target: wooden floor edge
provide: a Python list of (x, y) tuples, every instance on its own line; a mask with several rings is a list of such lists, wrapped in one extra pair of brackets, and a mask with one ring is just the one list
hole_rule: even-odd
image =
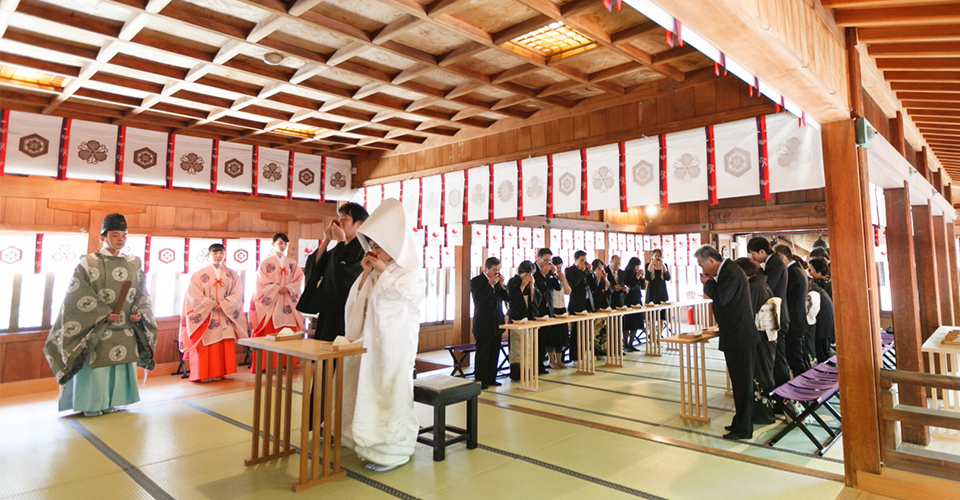
[[(27, 395), (51, 392), (56, 393), (58, 390), (58, 386), (53, 376), (42, 378), (0, 383), (0, 398), (10, 398)], [(169, 375), (177, 371), (179, 362), (169, 362), (167, 363), (158, 363), (154, 369), (150, 373), (150, 377)], [(143, 374), (143, 370), (138, 367), (138, 380), (142, 380)]]
[(699, 445), (652, 434), (571, 417), (492, 400), (479, 398), (479, 401), (483, 404), (574, 424), (582, 425), (601, 430), (686, 449), (785, 471), (844, 483), (844, 475), (837, 474), (801, 466), (793, 465), (725, 450)]
[[(906, 480), (898, 476), (886, 475), (880, 475), (859, 471), (857, 471), (857, 488), (863, 491), (886, 496), (903, 500), (926, 500), (935, 498), (939, 500), (960, 500), (960, 485), (955, 489), (944, 488), (933, 484), (926, 484), (921, 482)], [(923, 480), (924, 476), (916, 475), (919, 479)]]

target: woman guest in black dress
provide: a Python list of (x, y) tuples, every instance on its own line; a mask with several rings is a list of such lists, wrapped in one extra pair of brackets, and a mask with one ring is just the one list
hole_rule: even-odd
[(818, 285), (821, 288), (832, 298), (832, 282), (830, 272), (829, 262), (822, 258), (811, 258), (808, 264), (808, 270), (814, 284)]
[[(544, 338), (550, 366), (555, 369), (562, 369), (567, 367), (563, 362), (563, 352), (569, 336), (569, 325), (564, 323), (543, 327), (540, 331)], [(558, 272), (557, 276), (562, 286), (560, 290), (550, 290), (550, 297), (544, 300), (552, 300), (555, 316), (561, 316), (567, 313), (564, 295), (569, 295), (571, 290), (564, 273)], [(561, 257), (552, 257), (552, 264), (558, 269), (562, 269), (563, 261)]]
[[(511, 323), (523, 320), (534, 320), (539, 309), (539, 303), (542, 298), (535, 286), (533, 274), (535, 267), (531, 261), (522, 261), (517, 269), (517, 274), (509, 280), (506, 287), (507, 291), (509, 310), (508, 314)], [(510, 331), (510, 371), (511, 379), (515, 381), (520, 379), (520, 368), (519, 349), (515, 347), (515, 331)]]
[(662, 261), (662, 251), (659, 249), (654, 249), (652, 253), (652, 260), (647, 266), (645, 274), (645, 279), (647, 283), (646, 290), (647, 290), (646, 303), (658, 304), (669, 301), (668, 293), (666, 283), (671, 277), (668, 265)]
[[(624, 284), (627, 288), (625, 299), (625, 305), (629, 307), (642, 304), (642, 291), (646, 286), (646, 281), (643, 277), (644, 273), (643, 267), (640, 259), (636, 257), (632, 257), (629, 261), (624, 271)], [(624, 347), (627, 352), (636, 352), (637, 348), (633, 345), (635, 341), (639, 343), (639, 339), (637, 339), (637, 332), (643, 329), (644, 325), (644, 313), (628, 314), (623, 317), (623, 327), (625, 331)]]

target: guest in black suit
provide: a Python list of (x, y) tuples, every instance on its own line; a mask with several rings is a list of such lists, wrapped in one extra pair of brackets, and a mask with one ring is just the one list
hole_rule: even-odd
[[(552, 251), (548, 248), (543, 248), (538, 251), (533, 276), (536, 289), (541, 297), (536, 315), (538, 317), (555, 317), (553, 292), (563, 290), (558, 275), (557, 267), (552, 264)], [(539, 338), (538, 353), (540, 361), (539, 370), (541, 374), (549, 373), (543, 363), (548, 360), (548, 353), (551, 349), (550, 345), (555, 343), (548, 342), (552, 339), (541, 330)]]
[(808, 264), (808, 272), (813, 279), (812, 282), (816, 284), (825, 291), (832, 299), (832, 283), (829, 263), (823, 258), (819, 258), (811, 257)]
[(820, 298), (819, 310), (817, 311), (814, 331), (815, 343), (815, 352), (816, 360), (821, 363), (824, 362), (833, 355), (832, 345), (835, 337), (834, 330), (835, 326), (834, 311), (834, 307), (832, 299), (827, 291), (820, 287), (815, 283), (810, 283), (810, 292), (819, 294)]
[[(766, 331), (757, 330), (758, 342), (755, 352), (755, 370), (754, 377), (759, 397), (755, 400), (752, 423), (757, 424), (770, 424), (775, 422), (773, 412), (774, 406), (772, 401), (769, 397), (770, 393), (776, 388), (773, 375), (773, 367), (776, 351), (776, 340), (770, 340)], [(760, 311), (762, 306), (774, 295), (767, 283), (767, 278), (760, 270), (759, 266), (748, 258), (739, 258), (735, 262), (744, 272), (748, 279), (750, 291), (752, 311), (755, 318)]]
[[(586, 252), (579, 250), (574, 253), (575, 263), (564, 270), (566, 280), (571, 289), (568, 310), (571, 314), (579, 312), (595, 312), (596, 310), (592, 291), (595, 287), (595, 275), (589, 270), (589, 265), (586, 261)], [(570, 358), (573, 362), (578, 359), (576, 337), (578, 328), (574, 322), (571, 329)]]
[(713, 312), (719, 328), (719, 348), (724, 354), (731, 383), (736, 413), (723, 439), (751, 439), (753, 434), (752, 419), (754, 396), (754, 369), (755, 347), (759, 340), (752, 310), (749, 284), (743, 270), (729, 259), (724, 259), (716, 249), (709, 245), (703, 245), (694, 254), (703, 272), (700, 277), (706, 295), (713, 300)]
[(606, 273), (604, 263), (599, 259), (595, 259), (591, 264), (591, 270), (595, 279), (593, 285), (592, 292), (594, 299), (594, 307), (598, 310), (610, 308), (612, 303), (612, 295), (613, 289)]
[(774, 247), (774, 252), (787, 268), (787, 307), (791, 321), (787, 331), (786, 346), (787, 362), (794, 378), (810, 368), (809, 358), (806, 354), (806, 347), (805, 338), (807, 334), (808, 326), (806, 319), (806, 304), (808, 288), (808, 279), (804, 270), (793, 258), (792, 250), (786, 245), (781, 244)]
[(780, 319), (774, 368), (774, 379), (777, 387), (791, 380), (786, 351), (786, 338), (791, 318), (787, 306), (787, 272), (786, 267), (780, 259), (774, 256), (769, 242), (764, 237), (755, 237), (748, 241), (747, 250), (749, 258), (755, 263), (763, 267), (764, 273), (767, 277), (767, 283), (776, 297), (781, 298)]
[[(628, 262), (626, 268), (623, 272), (624, 279), (623, 283), (626, 290), (625, 301), (625, 305), (629, 307), (643, 303), (642, 291), (646, 285), (646, 281), (643, 277), (644, 273), (643, 267), (640, 259), (636, 257), (632, 257)], [(636, 313), (623, 316), (623, 326), (625, 333), (625, 350), (629, 352), (634, 352), (638, 350), (633, 345), (634, 341), (638, 341), (636, 337), (638, 331), (644, 328), (644, 313)]]
[(475, 379), (481, 382), (483, 388), (502, 385), (496, 381), (502, 333), (500, 326), (505, 323), (502, 305), (508, 298), (503, 277), (500, 273), (501, 263), (496, 257), (491, 257), (486, 260), (483, 272), (470, 280), (470, 288), (474, 303), (473, 332), (476, 344), (475, 365)]
[(610, 262), (605, 270), (612, 289), (610, 303), (611, 307), (618, 308), (625, 305), (627, 290), (625, 283), (626, 274), (620, 268), (620, 262), (621, 260), (619, 255), (615, 255), (610, 258)]
[[(534, 275), (536, 271), (535, 265), (529, 261), (522, 261), (517, 269), (517, 275), (513, 276), (507, 283), (508, 306), (508, 312), (511, 322), (523, 320), (534, 320), (544, 298), (536, 287)], [(516, 339), (511, 334), (510, 339), (510, 367), (511, 379), (520, 380), (520, 361), (518, 348), (514, 344)], [(539, 373), (544, 374), (549, 373), (540, 360)], [(539, 354), (543, 355), (543, 345), (538, 346)]]

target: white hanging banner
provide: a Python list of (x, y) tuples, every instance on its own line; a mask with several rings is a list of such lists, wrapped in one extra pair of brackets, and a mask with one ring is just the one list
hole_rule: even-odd
[(366, 194), (366, 203), (365, 207), (369, 215), (374, 212), (383, 201), (384, 185), (373, 185), (365, 188)]
[(518, 242), (518, 246), (521, 248), (533, 248), (533, 243), (532, 228), (526, 227), (524, 228), (518, 228), (517, 236)]
[(422, 179), (423, 184), (422, 211), (422, 224), (425, 226), (440, 226), (441, 190), (441, 179), (439, 175), (427, 177)]
[(468, 210), (468, 221), (484, 221), (488, 220), (489, 198), (488, 188), (489, 182), (489, 167), (485, 164), (484, 166), (473, 168), (468, 171), (469, 187)]
[(253, 146), (222, 141), (218, 143), (217, 176), (217, 191), (251, 194), (251, 171), (253, 167)]
[(781, 113), (766, 116), (768, 162), (771, 193), (824, 188), (823, 158), (822, 153), (820, 131), (812, 126), (800, 126), (796, 117), (788, 113)]
[(438, 247), (444, 246), (445, 240), (445, 231), (444, 227), (437, 225), (425, 225), (426, 235), (426, 245)]
[(41, 273), (52, 273), (70, 272), (78, 265), (80, 260), (86, 253), (88, 239), (86, 234), (76, 233), (47, 233), (43, 235), (41, 258)]
[(0, 232), (0, 238), (3, 242), (0, 251), (0, 273), (12, 275), (13, 274), (32, 274), (35, 270), (36, 242), (36, 233), (16, 233)]
[(494, 197), (494, 218), (499, 219), (517, 218), (518, 193), (517, 191), (518, 169), (516, 161), (494, 164), (494, 192), (492, 193)]
[(463, 228), (462, 224), (448, 224), (446, 227), (447, 234), (447, 238), (446, 243), (448, 247), (461, 246), (463, 245)]
[(542, 216), (546, 214), (547, 168), (547, 158), (544, 156), (535, 158), (522, 160), (523, 200), (523, 210), (524, 216)]
[(518, 228), (514, 226), (503, 226), (503, 244), (504, 248), (518, 248)]
[(188, 267), (188, 272), (191, 274), (205, 267), (209, 262), (207, 258), (210, 245), (217, 243), (223, 244), (223, 239), (197, 238), (190, 238), (189, 244)]
[(443, 174), (444, 176), (443, 182), (445, 193), (444, 222), (447, 224), (464, 224), (463, 217), (464, 171), (457, 171)]
[(554, 172), (553, 177), (553, 208), (554, 214), (575, 213), (580, 213), (581, 191), (581, 159), (579, 150), (576, 150), (553, 155)]
[(416, 228), (418, 223), (418, 213), (420, 205), (420, 186), (418, 178), (402, 181), (401, 201), (406, 217), (407, 226), (411, 228)]
[[(400, 200), (400, 192), (401, 190), (399, 182), (392, 182), (383, 186), (383, 200), (389, 199), (393, 199)], [(369, 212), (372, 213), (372, 211)]]
[(605, 234), (601, 231), (597, 231), (599, 232), (595, 232), (595, 242), (594, 246), (596, 250), (605, 250)]
[(316, 200), (320, 198), (320, 188), (323, 181), (321, 176), (323, 157), (319, 156), (300, 153), (294, 153), (293, 159), (294, 173), (293, 186), (292, 193), (294, 197), (299, 198)]
[(586, 149), (588, 182), (587, 197), (587, 204), (588, 210), (602, 210), (619, 208), (619, 187), (620, 183), (619, 166), (620, 155), (619, 146), (617, 143)]
[(444, 268), (451, 268), (455, 267), (455, 247), (441, 247), (441, 266)]
[(533, 228), (532, 235), (532, 243), (531, 247), (535, 249), (539, 249), (544, 247), (545, 243), (545, 231), (543, 227)]
[[(128, 235), (126, 242), (126, 246), (122, 249), (122, 253), (127, 255), (139, 257), (141, 261), (141, 265), (144, 265), (146, 261), (146, 236), (142, 235)], [(86, 243), (80, 248), (86, 249)]]
[(115, 181), (117, 143), (119, 126), (78, 120), (72, 120), (67, 157), (67, 179), (83, 179), (101, 181)]
[(573, 230), (573, 244), (572, 248), (579, 250), (585, 250), (585, 231), (581, 230)]
[(289, 151), (270, 148), (260, 147), (258, 155), (258, 169), (259, 173), (258, 182), (258, 194), (286, 197), (287, 193), (287, 184), (289, 165)]
[(326, 157), (326, 172), (325, 199), (330, 200), (347, 201), (351, 199), (354, 193), (352, 186), (352, 162), (348, 159)]
[(151, 242), (150, 255), (151, 271), (161, 271), (165, 272), (172, 271), (182, 273), (184, 269), (184, 253), (185, 245), (184, 238), (162, 237), (152, 237)]
[(642, 138), (625, 142), (626, 188), (627, 203), (628, 207), (638, 207), (660, 204), (659, 193), (659, 157), (660, 149), (658, 140), (654, 138)]
[(586, 231), (584, 234), (583, 248), (588, 251), (592, 251), (596, 250), (595, 245), (596, 240), (593, 231)]
[(708, 166), (706, 152), (707, 137), (704, 127), (680, 132), (671, 133), (666, 135), (667, 189), (669, 203), (677, 203), (708, 200), (708, 187), (707, 174)]
[(503, 226), (492, 225), (487, 227), (487, 247), (493, 249), (498, 249), (503, 248)]
[[(129, 184), (157, 185), (166, 186), (167, 145), (169, 137), (167, 133), (128, 127), (125, 131), (124, 162), (123, 182)], [(220, 143), (222, 147), (226, 143)], [(249, 181), (247, 187), (249, 192)], [(222, 177), (218, 182), (222, 182)]]
[[(230, 268), (238, 272), (243, 271), (256, 271), (257, 267), (256, 250), (257, 240), (253, 238), (229, 239), (226, 249), (226, 265)], [(270, 251), (268, 247), (262, 249), (264, 256)], [(253, 290), (246, 293), (251, 294)]]
[(689, 240), (686, 234), (675, 235), (676, 259), (677, 266), (685, 266), (690, 264)]
[(572, 250), (574, 249), (574, 230), (564, 229), (561, 232), (561, 247), (565, 249)]
[(556, 255), (562, 247), (562, 230), (558, 229), (550, 229), (550, 247), (553, 251)]
[(428, 269), (432, 269), (441, 268), (440, 246), (427, 246), (425, 250), (424, 266), (423, 267)]
[(60, 137), (65, 118), (38, 114), (15, 111), (10, 111), (4, 146), (6, 151), (4, 172), (10, 174), (56, 177), (58, 172)]
[(411, 231), (414, 249), (422, 249), (425, 245), (425, 231), (421, 228), (413, 228), (409, 231)]
[(306, 267), (307, 261), (311, 254), (319, 248), (320, 241), (316, 239), (308, 239), (298, 238), (298, 249), (297, 256), (298, 266), (302, 268)]
[(756, 119), (747, 119), (713, 126), (714, 136), (717, 198), (721, 199), (745, 196), (760, 195)]
[[(212, 140), (190, 136), (176, 135), (174, 139), (173, 172), (173, 186), (177, 187), (210, 190), (211, 182)], [(261, 148), (262, 153), (266, 148)]]
[(471, 235), (471, 246), (476, 247), (485, 247), (487, 244), (487, 226), (480, 224), (472, 224), (469, 226), (472, 234)]

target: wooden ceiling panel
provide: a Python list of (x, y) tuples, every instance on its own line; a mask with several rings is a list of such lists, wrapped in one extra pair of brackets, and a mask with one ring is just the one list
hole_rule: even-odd
[(639, 71), (637, 71), (609, 80), (613, 83), (619, 86), (628, 87), (632, 87), (661, 79), (662, 76), (651, 70), (646, 69)]
[(561, 60), (563, 65), (569, 67), (582, 71), (583, 73), (590, 74), (622, 64), (632, 61), (630, 59), (622, 55), (603, 48), (596, 48), (585, 52), (580, 56)]
[[(328, 30), (324, 30), (307, 23), (293, 22), (288, 22), (277, 29), (270, 37), (280, 37), (280, 39), (284, 39), (288, 37), (298, 40), (303, 40), (303, 47), (316, 47), (319, 52), (327, 53), (331, 53), (337, 48), (343, 46), (353, 41), (347, 37)], [(328, 48), (328, 51), (319, 50), (321, 48)], [(301, 42), (290, 42), (298, 44)]]
[(587, 7), (574, 16), (580, 21), (589, 23), (599, 28), (608, 33), (614, 33), (630, 27), (644, 23), (650, 20), (637, 11), (631, 8), (622, 8), (618, 11), (615, 7), (610, 13), (605, 9), (601, 1), (578, 0), (562, 1), (561, 12), (567, 12), (570, 7), (578, 4), (582, 4), (586, 3)]
[(435, 56), (439, 56), (450, 52), (464, 45), (470, 43), (470, 40), (460, 35), (455, 31), (448, 29), (444, 29), (426, 24), (421, 24), (414, 28), (409, 30), (393, 39), (393, 41), (405, 46), (416, 47)]
[(573, 89), (555, 94), (558, 97), (566, 99), (575, 100), (587, 99), (588, 98), (604, 94), (603, 91), (590, 87), (575, 87)]
[(369, 32), (374, 32), (402, 18), (404, 14), (388, 7), (375, 0), (352, 0), (348, 2), (334, 2), (324, 1), (313, 7), (311, 11)]
[(541, 70), (527, 74), (512, 81), (527, 88), (537, 89), (549, 86), (558, 83), (567, 81), (554, 73)]
[(396, 55), (381, 49), (370, 48), (364, 51), (352, 59), (352, 61), (388, 74), (396, 74), (417, 64), (417, 62), (410, 59), (398, 57)]
[(240, 28), (249, 29), (270, 15), (263, 10), (255, 6), (253, 2), (224, 0), (172, 0), (165, 9), (177, 9), (225, 23)]
[[(186, 25), (178, 21), (164, 17), (151, 16), (142, 31), (147, 31), (157, 34), (171, 34), (177, 37), (177, 44), (184, 44), (184, 42), (218, 48), (222, 46), (227, 42), (228, 38), (208, 30), (197, 29)], [(249, 23), (242, 23), (246, 25)]]
[[(63, 52), (41, 48), (17, 41), (11, 41), (6, 37), (2, 47), (4, 54), (11, 54), (41, 61), (45, 61), (53, 64), (68, 65), (74, 67), (80, 67), (91, 58), (97, 57), (95, 51), (87, 57), (83, 57)], [(13, 29), (8, 29), (8, 34), (19, 37), (19, 33), (12, 33)], [(5, 64), (12, 64), (12, 61), (4, 61)], [(23, 31), (24, 35), (30, 32)], [(77, 76), (75, 75), (63, 75), (66, 76)], [(31, 32), (30, 36), (35, 35)]]
[[(510, 1), (490, 0), (461, 0), (453, 4), (445, 13), (490, 33), (496, 33), (534, 17), (539, 13), (519, 3)], [(435, 15), (433, 11), (429, 11), (431, 15)], [(549, 23), (543, 23), (540, 27)]]

